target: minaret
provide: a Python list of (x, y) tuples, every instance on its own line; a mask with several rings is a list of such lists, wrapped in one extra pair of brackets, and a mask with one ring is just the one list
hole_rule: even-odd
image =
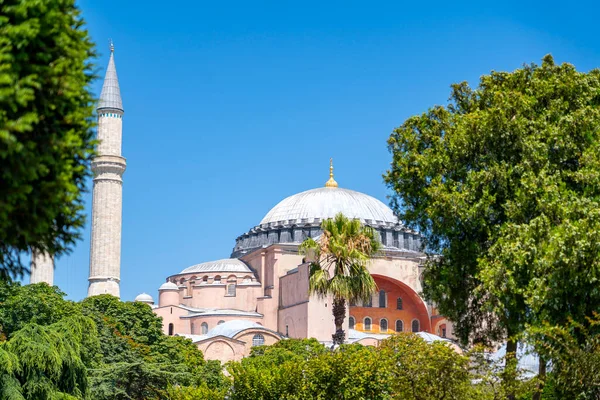
[(88, 296), (104, 294), (111, 294), (119, 298), (122, 212), (122, 176), (126, 167), (126, 160), (121, 155), (122, 131), (122, 118), (124, 113), (114, 59), (114, 47), (111, 41), (110, 46), (110, 57), (97, 109), (98, 121), (97, 138), (99, 142), (97, 150), (97, 155), (92, 162), (93, 182), (92, 224), (91, 239), (90, 266)]
[(53, 285), (54, 270), (54, 266), (53, 257), (45, 253), (32, 252), (31, 259), (30, 282), (31, 284), (44, 282), (51, 286)]

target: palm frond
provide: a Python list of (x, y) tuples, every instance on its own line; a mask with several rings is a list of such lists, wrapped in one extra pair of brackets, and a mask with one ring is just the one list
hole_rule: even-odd
[(301, 254), (307, 254), (312, 251), (316, 258), (311, 265), (309, 286), (311, 294), (316, 294), (323, 297), (329, 295), (351, 301), (366, 300), (377, 290), (377, 286), (368, 271), (367, 266), (370, 259), (380, 248), (380, 243), (375, 231), (371, 227), (363, 226), (358, 219), (350, 219), (339, 212), (333, 219), (323, 220), (321, 227), (323, 232), (318, 242), (311, 238), (306, 239), (300, 247)]

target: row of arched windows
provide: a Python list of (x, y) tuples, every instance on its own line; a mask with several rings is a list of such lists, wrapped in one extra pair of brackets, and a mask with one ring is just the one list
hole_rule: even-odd
[[(201, 329), (200, 335), (201, 334), (206, 334), (208, 331), (209, 330), (208, 325), (206, 322), (203, 322), (200, 327)], [(192, 321), (191, 326), (191, 334), (196, 334), (195, 329), (195, 325)], [(217, 325), (220, 325), (224, 323), (226, 321), (222, 320), (219, 320), (221, 321), (218, 321)]]
[[(378, 294), (378, 307), (381, 308), (387, 308), (387, 294), (384, 290), (380, 290)], [(403, 310), (403, 301), (401, 297), (396, 298), (396, 309), (399, 310)], [(370, 297), (369, 300), (363, 303), (362, 306), (365, 307), (372, 307), (373, 300)], [(355, 306), (355, 304), (351, 304), (351, 306)]]
[[(363, 320), (363, 331), (372, 331), (372, 317), (365, 317)], [(385, 317), (379, 320), (379, 328), (380, 332), (388, 332), (389, 328), (388, 325), (388, 321)], [(413, 319), (411, 325), (411, 332), (420, 332), (420, 323), (418, 319)], [(395, 325), (395, 332), (404, 332), (404, 322), (401, 320), (396, 320)], [(356, 322), (354, 317), (350, 316), (349, 319), (349, 328), (354, 330)]]
[[(259, 346), (264, 345), (265, 339), (263, 335), (258, 333), (253, 336), (252, 342), (252, 346)], [(205, 321), (201, 325), (201, 334), (206, 334), (208, 331), (208, 325)], [(171, 337), (174, 333), (174, 326), (171, 322), (168, 327), (168, 333)], [(191, 325), (191, 333), (194, 334), (194, 322)], [(217, 324), (218, 325), (222, 324), (226, 321), (220, 320)]]
[[(201, 284), (207, 284), (209, 279), (209, 275), (204, 275), (206, 276), (201, 277), (199, 281), (197, 276), (193, 276), (186, 280), (184, 277), (180, 278), (178, 282), (174, 279), (174, 283), (182, 285), (186, 282), (188, 282), (192, 285), (196, 284), (197, 280)], [(221, 284), (223, 279), (220, 275), (215, 275), (212, 282), (214, 284)], [(245, 276), (241, 279), (241, 283), (252, 283), (252, 276)], [(226, 282), (238, 282), (238, 278), (234, 275), (227, 276)]]

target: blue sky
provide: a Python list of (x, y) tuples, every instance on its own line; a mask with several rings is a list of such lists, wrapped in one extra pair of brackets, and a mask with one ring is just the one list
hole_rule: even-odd
[[(128, 164), (124, 179), (121, 293), (125, 301), (144, 291), (153, 295), (166, 277), (194, 264), (229, 256), (236, 237), (254, 226), (280, 199), (301, 191), (322, 186), (327, 179), (329, 158), (334, 157), (336, 179), (340, 186), (367, 193), (387, 203), (382, 177), (391, 159), (385, 144), (390, 132), (408, 117), (447, 101), (450, 83), (465, 81), (476, 84), (480, 76), (492, 70), (514, 70), (525, 63), (538, 62), (549, 52), (560, 62), (569, 62), (584, 71), (600, 66), (600, 45), (596, 30), (598, 7), (593, 3), (509, 2), (485, 3), (494, 7), (481, 8), (481, 2), (362, 2), (342, 1), (264, 2), (143, 1), (81, 0), (79, 4), (101, 55), (96, 63), (102, 78), (108, 59), (108, 38), (114, 39), (116, 63), (124, 105), (123, 154)], [(58, 258), (55, 282), (74, 300), (82, 299), (87, 293), (90, 224), (71, 255)], [(101, 78), (93, 88), (99, 96)], [(91, 194), (85, 196), (90, 215)]]

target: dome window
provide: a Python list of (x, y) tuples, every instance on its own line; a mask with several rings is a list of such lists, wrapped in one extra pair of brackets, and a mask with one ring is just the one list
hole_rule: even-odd
[(214, 277), (213, 284), (220, 284), (221, 282), (221, 276), (218, 275)]
[(252, 341), (252, 346), (260, 346), (264, 345), (265, 341), (264, 337), (262, 334), (258, 333), (254, 335)]

